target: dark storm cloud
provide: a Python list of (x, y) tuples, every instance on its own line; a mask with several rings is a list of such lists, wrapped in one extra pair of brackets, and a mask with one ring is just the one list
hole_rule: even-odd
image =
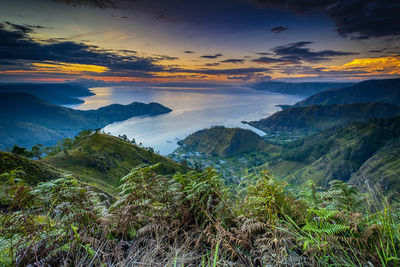
[(324, 13), (334, 21), (336, 31), (340, 36), (345, 37), (350, 35), (356, 38), (362, 39), (374, 37), (381, 37), (391, 35), (400, 35), (400, 1), (396, 0), (350, 0), (346, 1), (340, 0), (295, 0), (253, 0), (264, 5), (308, 15), (318, 13)]
[(317, 62), (327, 60), (336, 57), (340, 56), (355, 55), (359, 53), (339, 51), (330, 50), (314, 51), (307, 47), (305, 47), (313, 43), (311, 42), (297, 42), (295, 43), (290, 43), (290, 44), (273, 48), (275, 55), (280, 57), (280, 59), (285, 60), (292, 61)]
[(228, 59), (220, 61), (222, 63), (232, 63), (236, 64), (239, 63), (243, 63), (246, 61), (243, 59), (238, 59), (232, 58), (234, 59)]
[(126, 51), (124, 56), (109, 50), (103, 50), (96, 46), (92, 46), (81, 43), (66, 41), (38, 42), (32, 39), (29, 34), (33, 32), (32, 27), (18, 25), (7, 23), (0, 23), (0, 63), (11, 62), (15, 64), (21, 64), (21, 62), (29, 62), (52, 61), (69, 63), (88, 64), (97, 65), (107, 67), (112, 71), (130, 70), (141, 71), (158, 71), (163, 68), (154, 64), (156, 61), (164, 59), (173, 59), (172, 57), (160, 56), (147, 58), (135, 56), (133, 51)]
[(270, 30), (271, 32), (279, 34), (280, 33), (289, 29), (287, 27), (279, 26), (277, 27), (271, 28)]
[(201, 58), (214, 59), (218, 58), (219, 57), (224, 56), (220, 53), (216, 53), (218, 54), (210, 55), (202, 55)]
[(189, 54), (194, 54), (195, 52), (191, 50), (185, 50), (184, 53)]
[(281, 58), (263, 57), (258, 57), (260, 58), (254, 59), (251, 61), (257, 63), (262, 64), (300, 64), (300, 62), (296, 60), (287, 59)]

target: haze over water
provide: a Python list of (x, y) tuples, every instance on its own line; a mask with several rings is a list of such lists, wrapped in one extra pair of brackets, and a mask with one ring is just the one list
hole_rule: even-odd
[(281, 109), (275, 105), (284, 104), (293, 104), (301, 99), (299, 96), (277, 94), (263, 91), (257, 91), (244, 87), (193, 88), (171, 87), (165, 88), (117, 86), (115, 87), (102, 87), (90, 88), (96, 95), (84, 98), (85, 103), (71, 107), (84, 110), (97, 108), (114, 103), (123, 104), (128, 104), (135, 101), (144, 103), (157, 102), (173, 110), (169, 113), (151, 117), (147, 116), (131, 118), (127, 120), (111, 124), (105, 127), (104, 131), (116, 135), (126, 134), (129, 139), (135, 138), (137, 143), (141, 142), (146, 146), (150, 146), (164, 155), (168, 154), (178, 147), (177, 141), (196, 131), (216, 125), (222, 125), (228, 127), (238, 127), (250, 129), (262, 135), (262, 132), (248, 125), (241, 123), (243, 121), (257, 120), (268, 116)]

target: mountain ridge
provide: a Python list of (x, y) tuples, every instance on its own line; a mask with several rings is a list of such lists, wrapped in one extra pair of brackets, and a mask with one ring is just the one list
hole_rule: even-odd
[[(170, 112), (172, 110), (158, 103), (151, 103), (147, 104), (136, 102), (126, 105), (115, 104), (94, 110), (83, 111), (55, 105), (44, 101), (30, 94), (24, 93), (0, 93), (0, 122), (1, 120), (0, 136), (7, 136), (12, 137), (7, 134), (13, 129), (9, 129), (13, 124), (18, 126), (18, 130), (15, 136), (8, 143), (1, 142), (0, 147), (4, 149), (5, 147), (14, 145), (18, 139), (28, 139), (33, 136), (37, 135), (34, 130), (39, 129), (44, 133), (49, 134), (53, 133), (53, 137), (42, 144), (51, 145), (58, 141), (62, 137), (72, 137), (81, 130), (86, 129), (96, 129), (101, 128), (113, 122), (124, 120), (134, 116), (145, 115), (157, 115)], [(18, 143), (18, 145), (29, 146), (36, 145), (38, 140), (32, 140), (25, 143)]]

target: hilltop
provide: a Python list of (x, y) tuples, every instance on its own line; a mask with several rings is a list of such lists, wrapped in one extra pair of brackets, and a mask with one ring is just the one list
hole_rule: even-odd
[(11, 92), (22, 92), (32, 94), (38, 98), (50, 103), (57, 105), (76, 104), (85, 102), (78, 97), (82, 97), (94, 95), (89, 89), (80, 85), (72, 83), (5, 83), (0, 85), (0, 93)]
[(173, 174), (176, 172), (185, 172), (189, 170), (188, 168), (167, 158), (116, 137), (99, 133), (94, 133), (82, 138), (75, 139), (76, 141), (69, 140), (59, 152), (41, 159), (40, 161), (65, 171), (71, 173), (80, 178), (97, 184), (108, 191), (113, 190), (119, 183), (119, 179), (128, 174), (131, 169), (141, 164), (160, 164), (156, 171), (162, 174)]
[(330, 89), (337, 88), (341, 88), (349, 86), (354, 83), (335, 83), (311, 82), (293, 83), (283, 82), (274, 82), (270, 81), (268, 82), (263, 82), (252, 85), (251, 88), (258, 90), (263, 90), (276, 93), (296, 95), (307, 96), (313, 95), (313, 94)]
[(157, 103), (143, 104), (145, 103), (134, 102), (128, 105), (124, 105), (114, 104), (94, 110), (82, 111), (59, 106), (46, 102), (30, 94), (24, 93), (0, 93), (0, 137), (5, 137), (1, 139), (0, 148), (1, 149), (17, 144), (21, 146), (31, 146), (40, 142), (45, 145), (52, 145), (62, 138), (68, 137), (72, 137), (81, 130), (86, 129), (96, 129), (101, 128), (113, 122), (125, 120), (133, 116), (146, 115), (155, 115), (170, 112), (170, 109)]
[(238, 128), (227, 128), (220, 126), (216, 126), (211, 128), (201, 130), (190, 135), (179, 143), (186, 146), (190, 149), (209, 155), (213, 155), (221, 157), (229, 157), (248, 152), (257, 151), (262, 152), (275, 151), (276, 147), (266, 142), (257, 134), (250, 130)]
[(292, 107), (275, 113), (269, 117), (258, 121), (252, 121), (247, 124), (264, 131), (318, 131), (354, 122), (363, 122), (373, 118), (382, 118), (400, 115), (400, 107), (391, 104), (383, 103), (357, 103), (355, 104), (329, 105), (317, 105), (301, 107)]
[(385, 79), (381, 80), (370, 80), (361, 82), (344, 88), (327, 90), (313, 95), (300, 102), (296, 103), (296, 106), (321, 105), (343, 104), (350, 103), (383, 102), (396, 105), (400, 104), (400, 79)]

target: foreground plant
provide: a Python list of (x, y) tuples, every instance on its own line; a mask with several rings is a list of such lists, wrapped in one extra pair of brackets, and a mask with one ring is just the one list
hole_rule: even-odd
[(0, 264), (6, 266), (58, 266), (187, 266), (191, 264), (198, 266), (327, 266), (399, 266), (400, 209), (396, 202), (390, 203), (384, 198), (369, 193), (367, 198), (354, 187), (340, 181), (333, 181), (328, 189), (320, 188), (310, 182), (298, 193), (289, 192), (285, 183), (278, 181), (268, 172), (253, 175), (243, 182), (237, 191), (225, 185), (220, 176), (213, 169), (170, 176), (156, 174), (160, 165), (141, 165), (122, 178), (116, 198), (112, 197), (70, 176), (34, 185), (26, 184), (24, 172), (15, 171), (1, 175), (0, 197), (1, 201)]

